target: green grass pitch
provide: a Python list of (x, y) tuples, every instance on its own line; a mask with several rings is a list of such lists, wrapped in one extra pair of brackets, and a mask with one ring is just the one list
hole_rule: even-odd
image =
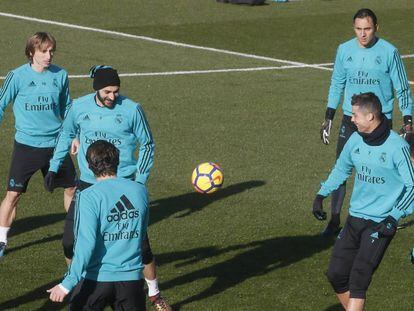
[[(122, 77), (121, 92), (142, 104), (149, 120), (156, 144), (156, 157), (149, 184), (151, 199), (151, 222), (149, 233), (156, 256), (161, 290), (170, 303), (183, 310), (341, 310), (324, 275), (334, 241), (320, 238), (318, 234), (325, 224), (317, 222), (310, 213), (312, 201), (319, 184), (327, 175), (334, 162), (340, 113), (335, 117), (332, 144), (326, 147), (320, 142), (319, 127), (324, 115), (331, 71), (304, 65), (332, 63), (338, 44), (352, 37), (352, 16), (360, 7), (369, 7), (377, 13), (380, 26), (379, 36), (395, 44), (402, 55), (414, 54), (412, 23), (414, 2), (407, 0), (301, 0), (282, 3), (267, 1), (267, 5), (252, 7), (217, 3), (213, 0), (153, 0), (91, 1), (1, 0), (0, 5), (0, 77), (24, 62), (25, 39), (36, 31), (49, 31), (57, 38), (58, 48), (54, 61), (68, 70), (71, 75), (87, 74), (90, 66), (97, 64), (113, 65), (122, 74), (149, 74)], [(44, 191), (41, 176), (36, 174), (19, 205), (7, 255), (0, 262), (0, 310), (64, 310), (66, 305), (49, 303), (45, 291), (61, 279), (66, 269), (61, 248), (64, 215), (62, 190), (49, 194)], [(402, 221), (409, 226), (398, 232), (372, 282), (367, 299), (366, 310), (412, 310), (414, 270), (408, 259), (408, 252), (414, 244), (412, 218)], [(218, 162), (224, 170), (225, 187), (209, 197), (194, 193), (189, 180), (195, 165), (207, 161)], [(0, 179), (5, 190), (14, 134), (12, 110), (9, 106), (1, 126)], [(85, 78), (74, 78), (70, 80), (72, 98), (92, 92), (92, 80)], [(63, 23), (59, 25), (4, 16), (2, 12)], [(404, 58), (409, 80), (414, 80), (414, 58)], [(71, 27), (67, 24), (117, 32), (113, 34)], [(259, 67), (293, 66), (296, 62), (300, 64), (295, 68), (258, 70)], [(160, 42), (124, 36), (119, 33), (165, 40)], [(398, 127), (403, 120), (396, 110), (394, 126)], [(170, 42), (184, 43), (192, 46), (175, 45)]]

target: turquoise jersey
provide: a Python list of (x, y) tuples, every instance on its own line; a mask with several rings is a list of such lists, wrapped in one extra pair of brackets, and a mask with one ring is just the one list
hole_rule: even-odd
[(54, 147), (66, 111), (70, 105), (68, 73), (63, 69), (54, 65), (50, 65), (45, 71), (40, 73), (33, 70), (29, 63), (17, 68), (9, 72), (0, 91), (0, 122), (3, 118), (7, 105), (13, 101), (13, 110), (15, 118), (15, 127), (16, 129), (15, 140), (20, 143), (31, 146), (40, 148), (47, 147)]
[(356, 38), (355, 38), (340, 45), (337, 51), (328, 98), (328, 108), (336, 109), (340, 103), (341, 97), (343, 94), (343, 113), (348, 116), (352, 116), (351, 101), (352, 95), (368, 92), (374, 92), (378, 97), (382, 105), (382, 111), (388, 119), (392, 119), (393, 106), (394, 100), (394, 90), (399, 103), (399, 108), (403, 116), (411, 116), (413, 103), (410, 89), (405, 69), (402, 61), (397, 49), (391, 44), (380, 38), (371, 48), (364, 48), (360, 47)]
[(122, 178), (112, 178), (99, 181), (87, 189), (78, 193), (74, 227), (75, 235), (75, 247), (73, 260), (61, 284), (68, 291), (72, 290), (82, 277), (91, 280), (105, 282), (137, 280), (141, 279), (143, 268), (141, 250), (142, 241), (146, 235), (148, 223), (148, 194), (145, 186), (136, 182)]
[[(80, 148), (77, 158), (80, 171), (80, 179), (88, 183), (95, 183), (95, 178), (86, 161), (86, 152), (89, 145), (98, 140), (105, 140), (116, 146), (120, 152), (120, 163), (118, 167), (117, 175), (121, 177), (134, 179), (137, 181), (145, 184), (149, 176), (150, 170), (152, 168), (154, 155), (154, 144), (151, 132), (147, 121), (141, 106), (138, 104), (123, 96), (118, 97), (112, 109), (98, 106), (95, 100), (95, 92), (75, 100), (69, 110), (64, 122), (53, 157), (50, 162), (50, 171), (58, 172), (57, 171), (69, 150), (73, 139), (78, 135), (80, 143)], [(134, 155), (139, 143), (139, 148), (138, 161)]]
[(335, 190), (351, 175), (353, 168), (355, 169), (354, 186), (350, 202), (349, 214), (355, 217), (372, 220), (378, 223), (390, 215), (397, 220), (413, 212), (414, 192), (414, 170), (410, 158), (409, 147), (405, 140), (392, 130), (390, 135), (381, 146), (371, 146), (365, 143), (360, 135), (356, 131), (348, 140), (334, 167), (327, 180), (323, 182), (318, 194), (325, 197)]

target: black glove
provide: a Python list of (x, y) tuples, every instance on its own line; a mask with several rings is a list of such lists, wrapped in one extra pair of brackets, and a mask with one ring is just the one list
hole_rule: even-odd
[(399, 131), (399, 135), (404, 138), (406, 138), (407, 134), (413, 133), (412, 118), (411, 116), (404, 116), (403, 119), (404, 119), (404, 123), (400, 130)]
[(322, 124), (321, 126), (320, 133), (321, 139), (324, 144), (327, 145), (329, 144), (329, 138), (332, 126), (332, 120), (330, 119), (325, 119)]
[(378, 232), (380, 236), (386, 237), (390, 237), (394, 235), (396, 233), (397, 229), (398, 222), (392, 216), (388, 216), (376, 226), (374, 228), (375, 231)]
[(315, 199), (313, 203), (312, 212), (316, 219), (322, 221), (322, 220), (326, 220), (327, 216), (326, 212), (323, 211), (323, 204), (322, 204), (325, 197), (321, 195), (318, 194)]
[(48, 172), (44, 178), (44, 184), (46, 191), (50, 192), (54, 192), (53, 191), (55, 187), (54, 185), (55, 183), (56, 172), (48, 171)]
[(411, 250), (410, 255), (411, 263), (414, 264), (414, 249), (412, 249), (412, 252)]

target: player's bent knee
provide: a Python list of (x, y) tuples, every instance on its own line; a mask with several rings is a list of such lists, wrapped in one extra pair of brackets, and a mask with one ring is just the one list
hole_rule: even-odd
[(328, 280), (336, 293), (343, 293), (348, 291), (349, 289), (349, 283), (348, 285), (349, 278), (348, 276), (341, 273), (337, 271), (332, 270), (328, 270), (326, 274)]
[(373, 273), (375, 269), (374, 268), (373, 264), (369, 263), (358, 263), (358, 266), (354, 268), (351, 274), (349, 285), (350, 291), (350, 298), (356, 298), (365, 299), (365, 294), (371, 282)]

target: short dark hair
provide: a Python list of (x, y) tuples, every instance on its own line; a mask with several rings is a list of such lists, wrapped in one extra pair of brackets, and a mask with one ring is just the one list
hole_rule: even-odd
[(119, 150), (112, 144), (106, 141), (102, 140), (98, 140), (93, 143), (88, 147), (86, 155), (86, 159), (89, 167), (92, 171), (96, 177), (99, 177), (116, 175), (119, 162)]
[(357, 106), (365, 110), (370, 113), (373, 113), (376, 119), (382, 119), (382, 107), (381, 103), (379, 99), (375, 94), (371, 92), (366, 92), (368, 93), (355, 94), (352, 96), (351, 103), (352, 106)]
[(53, 51), (57, 50), (56, 49), (56, 41), (54, 37), (50, 34), (46, 32), (37, 32), (27, 40), (26, 44), (25, 53), (26, 57), (30, 60), (32, 60), (32, 58), (36, 50), (40, 50), (47, 47), (47, 46), (51, 46)]
[(366, 18), (370, 17), (372, 20), (375, 27), (377, 24), (377, 18), (374, 12), (371, 10), (367, 8), (363, 8), (359, 10), (358, 10), (354, 16), (353, 18), (353, 22), (355, 22), (355, 21), (358, 17), (359, 19)]

